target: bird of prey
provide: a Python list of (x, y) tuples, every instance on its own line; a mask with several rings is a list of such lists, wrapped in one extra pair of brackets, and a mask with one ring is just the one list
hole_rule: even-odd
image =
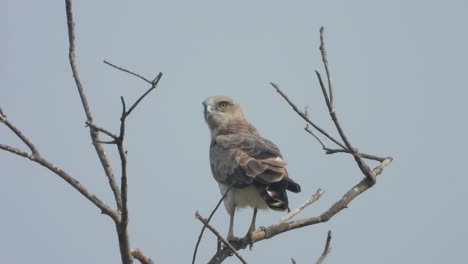
[(255, 227), (257, 209), (271, 209), (281, 211), (289, 210), (286, 190), (296, 193), (300, 192), (300, 185), (288, 178), (287, 164), (283, 159), (278, 148), (275, 144), (261, 136), (245, 117), (239, 104), (231, 98), (226, 96), (214, 96), (208, 98), (203, 102), (205, 119), (211, 132), (210, 157), (210, 162), (212, 173), (220, 188), (223, 195), (229, 190), (224, 200), (225, 207), (230, 216), (230, 221), (227, 239), (232, 240), (236, 239), (233, 233), (234, 217), (236, 208), (253, 207), (253, 217), (247, 234), (250, 239)]

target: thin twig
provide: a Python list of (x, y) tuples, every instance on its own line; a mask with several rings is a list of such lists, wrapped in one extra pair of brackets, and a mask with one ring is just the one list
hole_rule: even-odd
[(17, 155), (30, 159), (32, 159), (32, 155), (27, 152), (23, 151), (19, 149), (8, 145), (2, 144), (0, 144), (0, 149), (7, 151), (16, 155)]
[(97, 130), (98, 131), (103, 133), (114, 139), (114, 140), (118, 138), (118, 136), (111, 132), (105, 129), (94, 124), (87, 121), (86, 120), (86, 125), (91, 127)]
[(322, 60), (326, 71), (328, 83), (329, 91), (329, 97), (331, 105), (333, 106), (334, 104), (333, 96), (332, 81), (331, 75), (329, 70), (327, 57), (324, 42), (324, 29), (323, 25), (320, 29), (320, 41), (321, 45), (320, 46), (320, 50), (322, 54)]
[(1, 114), (3, 118), (2, 119), (2, 123), (3, 123), (27, 146), (31, 151), (33, 156), (34, 155), (39, 155), (39, 152), (36, 147), (21, 131), (10, 122), (2, 112)]
[[(346, 146), (346, 148), (341, 147), (350, 151), (359, 167), (362, 172), (365, 176), (371, 183), (371, 184), (375, 184), (375, 177), (372, 172), (368, 165), (363, 160), (360, 153), (354, 148), (344, 132), (340, 124), (331, 98), (328, 98), (325, 87), (321, 79), (320, 73), (317, 71), (315, 71), (317, 76), (324, 95), (324, 98), (329, 109), (329, 113), (341, 138)], [(321, 42), (320, 49), (322, 57), (323, 63), (327, 73), (328, 85), (330, 96), (332, 93), (332, 83), (330, 74), (328, 68), (328, 64), (325, 46), (323, 34), (324, 34), (324, 29), (323, 26), (320, 30), (320, 38)]]
[(128, 73), (137, 77), (141, 79), (150, 84), (153, 84), (153, 82), (138, 74), (134, 72), (121, 67), (115, 65), (105, 60), (103, 62), (108, 65), (124, 72)]
[(117, 140), (113, 140), (105, 141), (100, 140), (100, 141), (93, 142), (92, 144), (106, 144), (108, 145), (113, 144), (117, 144)]
[[(92, 124), (93, 122), (93, 118), (85, 94), (83, 86), (80, 80), (78, 69), (75, 58), (75, 34), (74, 21), (72, 9), (72, 0), (65, 0), (69, 41), (69, 58), (70, 64), (75, 82), (82, 104), (84, 110), (86, 115), (87, 121)], [(103, 146), (99, 143), (93, 144), (97, 153), (113, 193), (118, 209), (122, 208), (122, 203), (118, 187), (110, 164), (104, 150)], [(99, 133), (94, 128), (90, 127), (90, 135), (93, 142), (99, 142), (100, 138)]]
[(347, 147), (340, 142), (327, 133), (327, 132), (317, 125), (312, 121), (301, 111), (299, 109), (289, 98), (281, 89), (278, 85), (272, 82), (270, 84), (274, 87), (279, 94), (284, 98), (297, 114), (318, 131), (322, 134), (328, 138), (333, 142), (339, 146), (345, 149)]
[(310, 124), (307, 123), (305, 128), (303, 129), (311, 135), (319, 142), (322, 147), (322, 149), (326, 149), (326, 146), (325, 145), (317, 135), (315, 135), (315, 134), (310, 128)]
[(146, 95), (150, 93), (150, 92), (156, 88), (159, 82), (162, 77), (162, 72), (160, 72), (154, 80), (150, 89), (149, 89), (141, 96), (136, 101), (129, 109), (126, 114), (126, 116), (130, 115), (130, 114), (141, 101), (142, 100), (144, 99)]
[(116, 141), (117, 146), (119, 155), (121, 162), (121, 188), (120, 190), (122, 203), (121, 214), (121, 220), (118, 224), (117, 229), (119, 233), (119, 243), (121, 250), (122, 254), (124, 254), (123, 258), (131, 259), (131, 250), (129, 238), (128, 233), (128, 204), (127, 202), (128, 198), (127, 163), (127, 153), (124, 148), (123, 144), (125, 135), (125, 130), (126, 108), (125, 102), (123, 97), (121, 95), (122, 108), (120, 131), (119, 135)]
[[(373, 160), (381, 162), (387, 158), (388, 157), (382, 157), (374, 155), (363, 153), (361, 152), (360, 154), (362, 158), (368, 159), (369, 160)], [(346, 153), (350, 154), (350, 152), (349, 150), (341, 149), (334, 149), (324, 148), (324, 149), (329, 156), (329, 154), (342, 153)]]
[[(206, 219), (206, 223), (202, 228), (199, 235), (194, 251), (192, 260), (192, 264), (195, 264), (196, 257), (198, 248), (202, 238), (204, 231), (205, 230), (207, 225), (210, 221), (214, 214), (216, 212), (220, 205), (223, 201), (228, 193), (230, 192), (231, 188), (232, 187), (229, 187), (218, 202), (217, 204), (210, 214), (207, 220)], [(196, 219), (198, 214), (199, 215), (197, 211), (196, 213)]]
[(2, 108), (0, 106), (0, 122), (4, 122), (4, 119), (6, 119), (6, 117), (3, 112)]
[[(315, 135), (311, 129), (310, 128), (308, 123), (305, 129), (308, 133), (315, 137), (317, 141), (321, 144), (323, 150), (325, 150), (325, 153), (328, 155), (338, 153), (346, 153), (350, 154), (351, 153), (349, 150), (345, 149), (331, 149), (325, 146), (323, 142)], [(361, 157), (366, 159), (373, 160), (381, 162), (385, 159), (387, 158), (374, 155), (363, 153), (361, 151)]]
[(217, 236), (220, 241), (222, 241), (225, 246), (243, 263), (245, 264), (247, 263), (243, 258), (237, 251), (221, 234), (213, 227), (207, 222), (207, 219), (205, 219), (197, 212), (196, 211), (195, 217), (203, 223), (204, 225), (205, 226)]
[(318, 189), (314, 195), (313, 195), (306, 201), (298, 207), (290, 212), (284, 216), (279, 220), (279, 223), (281, 223), (285, 222), (289, 220), (298, 214), (308, 206), (315, 202), (316, 201), (322, 196), (325, 191), (325, 190), (321, 189)]
[(329, 230), (327, 234), (327, 237), (325, 246), (324, 250), (319, 258), (316, 263), (317, 264), (321, 264), (330, 252), (331, 250), (330, 246), (331, 238), (331, 231)]

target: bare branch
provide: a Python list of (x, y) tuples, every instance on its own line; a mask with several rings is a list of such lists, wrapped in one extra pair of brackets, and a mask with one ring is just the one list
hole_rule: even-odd
[[(260, 241), (264, 239), (270, 238), (279, 234), (295, 229), (328, 221), (330, 219), (336, 214), (342, 210), (348, 207), (348, 204), (359, 195), (366, 191), (368, 189), (374, 185), (368, 181), (366, 177), (363, 180), (349, 190), (340, 200), (336, 202), (327, 210), (319, 216), (307, 218), (299, 220), (276, 224), (269, 227), (263, 230), (258, 230), (254, 232), (253, 237), (253, 241)], [(373, 173), (377, 176), (381, 173), (386, 166), (393, 160), (389, 157), (382, 162), (376, 167), (374, 168)]]
[(291, 260), (292, 264), (296, 264), (296, 262), (294, 258), (291, 258)]
[[(217, 210), (222, 202), (225, 198), (228, 193), (230, 192), (231, 188), (232, 187), (229, 187), (218, 202), (217, 204), (210, 214), (208, 218), (204, 223), (206, 222), (206, 223), (201, 230), (195, 247), (192, 260), (192, 264), (195, 264), (196, 257), (199, 245), (199, 244), (201, 241), (204, 231), (214, 214)], [(195, 216), (198, 220), (197, 214), (199, 217), (198, 210), (195, 215)]]
[(161, 71), (154, 80), (153, 80), (151, 88), (146, 91), (130, 108), (127, 112), (126, 115), (126, 116), (130, 115), (130, 114), (136, 107), (145, 97), (148, 94), (157, 87), (158, 84), (163, 75)]
[(133, 257), (138, 260), (143, 264), (154, 264), (153, 260), (150, 258), (144, 255), (142, 251), (139, 249), (132, 249), (131, 252)]
[[(335, 215), (342, 210), (348, 207), (349, 203), (366, 190), (372, 187), (372, 184), (365, 178), (349, 190), (341, 199), (336, 202), (328, 209), (320, 215), (318, 216), (306, 218), (294, 221), (285, 222), (272, 225), (263, 229), (256, 230), (252, 235), (252, 240), (250, 240), (246, 237), (242, 238), (238, 243), (233, 244), (233, 247), (237, 250), (244, 249), (249, 245), (275, 236), (292, 230), (328, 221)], [(231, 250), (224, 248), (220, 251), (218, 251), (212, 259), (217, 259), (218, 261), (213, 263), (220, 263), (229, 256)], [(373, 171), (376, 176), (380, 175), (384, 168), (393, 160), (389, 157), (380, 163)]]
[(118, 136), (107, 130), (94, 124), (87, 121), (86, 120), (86, 125), (93, 128), (98, 131), (103, 133), (114, 139), (114, 140), (118, 138)]
[(1, 116), (1, 122), (5, 124), (24, 144), (26, 144), (31, 151), (32, 153), (32, 155), (38, 155), (39, 153), (37, 149), (33, 143), (16, 127), (10, 122), (4, 114), (2, 111)]
[[(234, 253), (239, 260), (243, 263), (245, 264), (247, 263), (243, 258), (237, 251), (221, 234), (213, 227), (208, 223), (207, 219), (205, 219), (197, 212), (196, 211), (195, 217), (203, 223), (204, 225), (205, 226), (217, 236), (219, 240), (223, 242), (223, 243), (227, 248), (230, 252)], [(221, 263), (213, 257), (214, 258), (207, 263)]]
[(106, 204), (99, 199), (98, 197), (91, 193), (82, 185), (75, 179), (70, 175), (49, 161), (43, 158), (40, 154), (38, 150), (30, 140), (22, 132), (22, 131), (12, 124), (6, 117), (2, 112), (1, 114), (2, 118), (2, 122), (19, 138), (32, 150), (32, 155), (26, 152), (21, 150), (4, 144), (0, 144), (0, 148), (11, 153), (27, 158), (47, 168), (59, 176), (71, 185), (78, 191), (99, 208), (105, 214), (109, 216), (116, 221), (120, 220), (120, 215)]
[[(354, 148), (344, 132), (339, 122), (333, 103), (332, 96), (328, 97), (319, 72), (315, 71), (322, 89), (326, 103), (329, 109), (329, 113), (341, 138), (345, 144), (347, 148), (341, 147), (350, 151), (362, 172), (371, 183), (371, 184), (375, 184), (375, 175), (373, 175), (371, 170), (361, 157), (361, 154)], [(326, 70), (327, 74), (329, 93), (332, 94), (331, 77), (329, 72), (324, 40), (323, 33), (324, 35), (324, 30), (323, 26), (320, 30), (320, 36), (321, 42), (320, 49), (324, 66)]]
[[(74, 21), (72, 9), (72, 0), (65, 0), (69, 41), (69, 58), (70, 64), (75, 82), (82, 104), (84, 110), (86, 115), (87, 121), (92, 124), (93, 122), (93, 118), (85, 94), (83, 86), (80, 80), (78, 69), (75, 58), (75, 34)], [(90, 135), (93, 142), (97, 144), (93, 144), (101, 163), (104, 170), (110, 186), (112, 190), (118, 209), (122, 208), (122, 203), (119, 190), (111, 167), (103, 147), (99, 142), (101, 141), (98, 131), (92, 127), (90, 127)]]
[[(360, 154), (362, 158), (381, 162), (387, 158), (389, 157), (382, 157), (374, 155), (363, 153), (361, 152)], [(325, 149), (327, 155), (338, 153), (348, 153), (349, 155), (350, 151), (349, 150), (341, 149), (334, 149), (324, 148), (324, 151)]]
[(309, 124), (326, 137), (339, 146), (345, 149), (347, 147), (340, 142), (327, 133), (327, 132), (317, 125), (312, 121), (301, 111), (299, 109), (289, 98), (281, 89), (278, 85), (272, 82), (270, 84), (274, 87), (279, 94), (284, 98), (297, 114), (301, 117)]
[[(325, 150), (325, 152), (327, 155), (339, 153), (346, 153), (350, 154), (351, 153), (349, 150), (345, 149), (333, 149), (326, 147), (322, 141), (316, 136), (314, 132), (310, 129), (309, 124), (308, 123), (304, 130), (306, 131), (314, 137), (315, 137), (317, 141), (321, 144), (323, 150)], [(374, 155), (363, 153), (361, 151), (361, 157), (366, 159), (373, 160), (381, 162), (385, 159), (387, 158)]]
[(134, 72), (121, 67), (115, 65), (105, 60), (103, 62), (108, 65), (124, 72), (128, 73), (137, 77), (141, 79), (150, 84), (153, 84), (153, 82), (138, 74)]
[(320, 264), (323, 263), (323, 262), (326, 257), (330, 252), (331, 250), (330, 246), (331, 238), (331, 232), (329, 229), (327, 236), (326, 242), (324, 250), (322, 254), (317, 261), (316, 264)]
[(315, 202), (316, 201), (322, 196), (325, 191), (326, 190), (320, 189), (318, 189), (314, 195), (313, 195), (306, 201), (298, 207), (287, 214), (280, 219), (279, 223), (283, 223), (289, 220), (298, 214), (308, 206)]
[(333, 94), (332, 84), (332, 80), (331, 75), (329, 70), (327, 56), (324, 43), (324, 28), (323, 25), (320, 29), (320, 43), (321, 41), (320, 50), (322, 55), (322, 59), (326, 72), (328, 81), (329, 93), (329, 100), (332, 106), (334, 105)]
[(8, 145), (2, 144), (0, 144), (0, 149), (10, 152), (16, 155), (17, 155), (30, 159), (32, 159), (32, 155), (26, 152), (14, 147)]

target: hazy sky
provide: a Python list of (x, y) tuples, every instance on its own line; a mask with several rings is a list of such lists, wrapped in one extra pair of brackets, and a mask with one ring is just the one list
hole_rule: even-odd
[[(289, 164), (290, 176), (302, 185), (302, 193), (290, 195), (291, 208), (299, 205), (320, 187), (326, 189), (324, 196), (298, 217), (316, 216), (325, 210), (363, 177), (350, 155), (327, 156), (316, 141), (303, 130), (304, 123), (268, 84), (275, 81), (301, 107), (309, 105), (312, 119), (335, 135), (313, 69), (322, 70), (319, 49), (319, 27), (325, 26), (329, 61), (334, 80), (336, 108), (344, 128), (353, 144), (363, 152), (396, 158), (378, 179), (376, 186), (359, 197), (329, 222), (289, 232), (254, 245), (253, 250), (240, 251), (249, 263), (289, 263), (292, 256), (300, 264), (313, 263), (323, 249), (327, 230), (333, 230), (332, 249), (326, 263), (466, 263), (468, 256), (468, 190), (468, 175), (465, 168), (468, 130), (468, 50), (468, 1), (206, 1), (174, 1), (75, 1), (77, 60), (81, 76), (96, 123), (118, 132), (121, 94), (131, 103), (147, 88), (146, 83), (103, 64), (104, 59), (153, 79), (161, 70), (164, 76), (156, 93), (150, 95), (129, 118), (126, 141), (128, 151), (130, 230), (132, 246), (140, 248), (158, 263), (189, 263), (201, 225), (194, 217), (195, 210), (207, 217), (220, 197), (218, 186), (212, 178), (208, 160), (209, 132), (203, 119), (201, 102), (210, 95), (231, 95), (240, 102), (246, 115), (262, 134), (278, 145)], [(64, 1), (4, 1), (0, 2), (0, 105), (6, 114), (36, 145), (43, 156), (67, 171), (94, 193), (113, 206), (112, 195), (84, 125), (85, 118), (68, 63), (68, 43)], [(115, 229), (110, 219), (56, 175), (28, 160), (0, 151), (0, 258), (3, 263), (119, 263), (120, 259)], [(207, 231), (199, 250), (198, 263), (205, 263), (214, 254), (216, 238)], [(5, 126), (0, 126), (0, 143), (27, 149)], [(250, 220), (251, 210), (237, 213), (235, 234), (245, 234)], [(221, 207), (211, 222), (224, 234), (228, 233), (228, 214)], [(260, 212), (256, 224), (266, 226), (276, 222), (283, 214), (276, 212)], [(119, 160), (114, 146), (107, 146), (115, 172), (119, 174)], [(231, 258), (225, 263), (238, 263), (237, 259)]]

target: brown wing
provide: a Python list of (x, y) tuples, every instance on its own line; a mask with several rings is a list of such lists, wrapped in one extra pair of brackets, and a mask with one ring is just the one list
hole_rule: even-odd
[(214, 138), (210, 150), (211, 167), (215, 178), (218, 182), (234, 187), (241, 188), (252, 184), (256, 186), (263, 198), (272, 209), (280, 210), (284, 210), (288, 208), (288, 202), (286, 193), (286, 189), (296, 192), (300, 192), (300, 186), (292, 181), (288, 179), (287, 164), (282, 158), (279, 150), (277, 146), (271, 142), (257, 135), (246, 133), (241, 134), (236, 134), (220, 135)]

